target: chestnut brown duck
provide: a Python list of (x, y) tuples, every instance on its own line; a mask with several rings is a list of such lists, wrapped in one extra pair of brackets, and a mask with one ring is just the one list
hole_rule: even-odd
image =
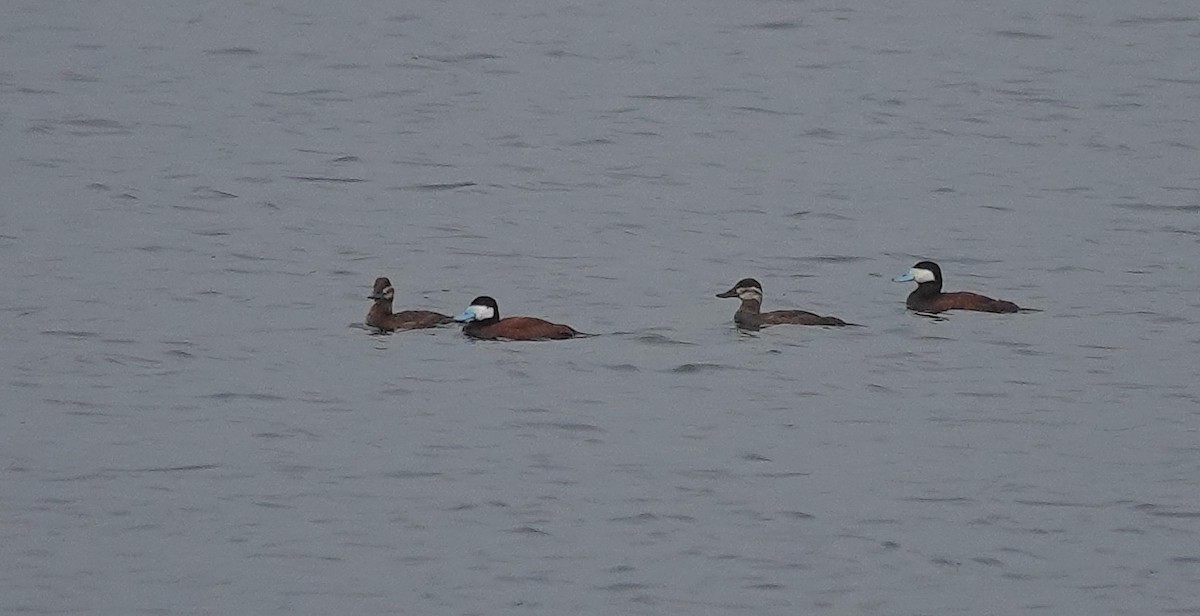
[(894, 282), (916, 282), (919, 286), (907, 297), (906, 307), (911, 310), (924, 313), (935, 314), (950, 310), (965, 310), (998, 313), (1014, 313), (1022, 309), (1013, 302), (994, 299), (974, 292), (942, 292), (943, 279), (939, 264), (929, 261), (921, 261), (904, 273), (894, 278)]
[(386, 332), (430, 328), (446, 324), (453, 323), (453, 318), (447, 315), (425, 310), (409, 310), (393, 313), (392, 308), (395, 291), (389, 279), (385, 277), (380, 277), (375, 280), (372, 293), (368, 298), (375, 300), (366, 317), (366, 325)]

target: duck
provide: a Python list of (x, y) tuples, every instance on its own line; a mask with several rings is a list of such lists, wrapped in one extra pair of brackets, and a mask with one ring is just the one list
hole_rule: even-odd
[(768, 312), (760, 312), (763, 295), (762, 285), (754, 278), (746, 278), (739, 281), (728, 291), (717, 294), (718, 298), (738, 298), (742, 301), (734, 316), (734, 322), (739, 328), (756, 330), (765, 326), (787, 324), (833, 326), (851, 326), (856, 325), (835, 317), (818, 315), (810, 312), (798, 310), (783, 310)]
[(374, 301), (366, 316), (366, 325), (385, 332), (430, 328), (455, 322), (452, 317), (432, 311), (422, 310), (410, 310), (392, 313), (392, 305), (395, 292), (391, 282), (387, 277), (380, 277), (375, 280), (372, 293), (367, 297)]
[(539, 318), (524, 316), (517, 316), (501, 318), (496, 300), (489, 296), (479, 296), (472, 300), (469, 306), (453, 320), (464, 323), (463, 333), (469, 337), (485, 340), (506, 340), (519, 341), (558, 340), (572, 338), (583, 335), (568, 325), (555, 323)]
[(925, 260), (917, 263), (906, 272), (894, 278), (893, 282), (916, 282), (918, 286), (907, 298), (906, 307), (910, 310), (925, 313), (935, 314), (950, 310), (965, 310), (996, 313), (1015, 313), (1022, 309), (1013, 302), (995, 299), (972, 292), (942, 292), (943, 281), (941, 268), (937, 263)]

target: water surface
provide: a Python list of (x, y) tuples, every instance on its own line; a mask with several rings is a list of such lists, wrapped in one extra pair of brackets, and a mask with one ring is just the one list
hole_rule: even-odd
[[(7, 3), (0, 11), (0, 174), (6, 194), (0, 212), (3, 497), (0, 501), (2, 613), (575, 614), (1200, 614), (1200, 530), (1197, 258), (1200, 254), (1199, 76), (1195, 62), (1200, 20), (1191, 1), (966, 3), (930, 0), (864, 7), (819, 1), (561, 3), (534, 0), (512, 3)], [(382, 274), (397, 283), (397, 306), (458, 312), (477, 294), (495, 295), (504, 314), (537, 314), (602, 336), (532, 344), (470, 343), (452, 328), (376, 337), (360, 327), (372, 279)], [(903, 310), (909, 287), (887, 281), (923, 257), (940, 261), (950, 290), (980, 290), (1042, 312), (926, 319)], [(764, 282), (767, 308), (801, 308), (867, 325), (856, 329), (772, 328), (747, 336), (731, 328), (735, 302), (712, 297), (746, 275)]]

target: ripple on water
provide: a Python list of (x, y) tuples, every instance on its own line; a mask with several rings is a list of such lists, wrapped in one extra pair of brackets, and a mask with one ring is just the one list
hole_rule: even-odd
[(709, 363), (685, 363), (670, 370), (668, 372), (680, 374), (688, 374), (726, 370), (732, 370), (736, 367), (721, 364)]
[(1200, 205), (1193, 204), (1177, 205), (1152, 203), (1138, 202), (1132, 203), (1115, 203), (1111, 205), (1116, 208), (1137, 211), (1163, 213), (1185, 213), (1190, 214), (1200, 212)]
[(283, 401), (288, 398), (272, 394), (261, 393), (229, 392), (220, 392), (203, 396), (202, 398), (223, 401), (242, 400), (265, 401)]
[(992, 32), (995, 35), (1004, 38), (1014, 39), (1035, 40), (1045, 40), (1053, 38), (1052, 36), (1039, 33), (1035, 33), (1026, 31), (1012, 30), (1000, 30)]
[(75, 409), (67, 413), (74, 415), (106, 415), (101, 411), (110, 407), (108, 405), (84, 400), (76, 400), (56, 398), (44, 398), (42, 401), (47, 404), (66, 408)]
[(124, 124), (118, 121), (102, 118), (72, 118), (59, 121), (58, 123), (69, 128), (72, 135), (81, 136), (127, 135), (132, 132), (133, 125)]
[(1200, 519), (1200, 510), (1185, 510), (1156, 504), (1146, 503), (1135, 506), (1134, 509), (1156, 517), (1184, 519)]
[(550, 533), (530, 526), (521, 526), (509, 530), (508, 532), (515, 534), (528, 535), (533, 535), (550, 536)]
[(95, 332), (77, 330), (45, 330), (39, 333), (44, 335), (80, 339), (86, 339), (99, 337), (101, 335)]
[(643, 524), (656, 521), (660, 518), (654, 514), (649, 512), (644, 512), (639, 514), (609, 518), (608, 522), (635, 524)]
[(592, 424), (569, 422), (547, 421), (527, 421), (525, 422), (512, 422), (507, 425), (512, 427), (542, 429), (558, 430), (570, 432), (604, 432), (604, 430), (598, 426)]
[(783, 20), (764, 22), (740, 26), (745, 29), (758, 30), (777, 31), (798, 29), (803, 27), (803, 20), (799, 19)]
[(284, 176), (288, 179), (296, 180), (301, 182), (316, 183), (347, 184), (366, 182), (366, 180), (361, 178), (329, 176)]
[(692, 345), (695, 343), (679, 340), (665, 335), (654, 333), (645, 333), (633, 336), (633, 341), (640, 344), (653, 345)]
[(249, 56), (258, 55), (262, 52), (251, 48), (245, 47), (230, 47), (226, 48), (219, 48), (206, 50), (202, 53), (213, 56)]
[(150, 467), (123, 469), (114, 468), (110, 469), (102, 469), (106, 472), (141, 473), (157, 473), (180, 472), (188, 472), (214, 470), (221, 468), (219, 464), (212, 463), (210, 464), (199, 464), (163, 467)]
[(476, 186), (476, 182), (466, 181), (459, 182), (416, 184), (397, 186), (393, 190), (431, 192), (446, 191)]

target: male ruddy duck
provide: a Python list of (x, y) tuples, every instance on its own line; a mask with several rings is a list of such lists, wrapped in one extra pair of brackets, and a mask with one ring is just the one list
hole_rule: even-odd
[(567, 339), (583, 335), (567, 325), (553, 323), (539, 318), (519, 316), (500, 319), (497, 301), (489, 296), (481, 296), (474, 299), (465, 311), (453, 319), (464, 323), (463, 334), (474, 338), (488, 340), (515, 340), (519, 341), (536, 340)]
[(801, 310), (783, 310), (764, 313), (760, 311), (763, 296), (762, 285), (756, 280), (748, 277), (736, 283), (729, 291), (715, 295), (719, 298), (728, 298), (737, 297), (742, 301), (733, 318), (738, 327), (748, 329), (758, 329), (764, 326), (783, 324), (842, 326), (853, 325), (835, 317), (823, 316)]
[(389, 279), (385, 277), (380, 277), (375, 280), (373, 291), (369, 298), (375, 300), (366, 317), (366, 324), (384, 331), (403, 330), (429, 328), (454, 322), (450, 316), (426, 310), (412, 310), (392, 313), (392, 305), (394, 294), (394, 289)]
[(906, 303), (907, 309), (927, 313), (938, 313), (949, 310), (956, 309), (1000, 313), (1011, 313), (1021, 310), (1015, 303), (996, 299), (969, 292), (957, 292), (945, 293), (941, 291), (943, 283), (941, 269), (937, 264), (930, 261), (923, 261), (916, 264), (905, 273), (892, 279), (896, 282), (916, 281), (919, 285), (907, 298)]

